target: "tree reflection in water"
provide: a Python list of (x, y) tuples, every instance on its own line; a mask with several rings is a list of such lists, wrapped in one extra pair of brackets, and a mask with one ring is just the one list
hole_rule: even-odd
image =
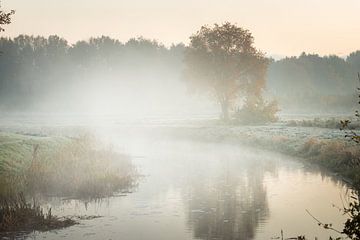
[(209, 176), (198, 178), (193, 183), (189, 195), (189, 200), (188, 204), (189, 212), (188, 225), (193, 229), (194, 237), (202, 239), (252, 239), (259, 224), (267, 219), (269, 214), (266, 189), (263, 183), (265, 170), (255, 163), (239, 166), (229, 166), (229, 160), (224, 168), (219, 176)]

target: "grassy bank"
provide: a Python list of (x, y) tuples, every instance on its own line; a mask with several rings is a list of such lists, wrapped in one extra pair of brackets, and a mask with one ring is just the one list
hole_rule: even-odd
[(35, 145), (41, 146), (41, 154), (45, 155), (49, 155), (62, 145), (70, 142), (69, 139), (57, 137), (35, 136), (20, 134), (0, 132), (0, 175), (7, 174), (14, 175), (23, 172), (28, 165), (32, 158), (33, 151)]
[(253, 146), (279, 152), (297, 157), (305, 162), (314, 163), (324, 167), (332, 172), (341, 176), (347, 181), (356, 185), (360, 183), (360, 166), (359, 162), (360, 152), (360, 148), (352, 142), (348, 141), (344, 138), (344, 132), (337, 129), (330, 129), (310, 127), (291, 127), (286, 124), (275, 124), (266, 126), (235, 126), (217, 125), (201, 127), (197, 126), (193, 127), (185, 127), (166, 129), (167, 134), (180, 138), (189, 138), (202, 141), (223, 142)]
[(77, 223), (72, 219), (63, 219), (52, 216), (50, 212), (45, 213), (34, 199), (38, 197), (44, 198), (52, 196), (82, 199), (86, 200), (111, 196), (120, 192), (127, 192), (135, 186), (137, 173), (128, 156), (117, 153), (110, 148), (103, 145), (90, 135), (83, 135), (76, 138), (37, 136), (0, 132), (0, 232), (37, 230), (42, 231), (70, 226)]
[(0, 136), (0, 164), (1, 168), (0, 177), (0, 195), (10, 195), (14, 192), (23, 192), (31, 195), (38, 194), (54, 196), (81, 198), (109, 196), (116, 192), (127, 190), (135, 185), (135, 181), (136, 170), (133, 166), (129, 157), (115, 152), (110, 148), (102, 146), (96, 139), (88, 135), (81, 136), (77, 138), (65, 138), (37, 137), (14, 134), (2, 134)]

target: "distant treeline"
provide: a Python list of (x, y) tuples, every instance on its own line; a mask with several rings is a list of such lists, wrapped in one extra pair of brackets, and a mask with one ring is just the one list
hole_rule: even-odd
[[(91, 38), (87, 41), (80, 41), (72, 45), (64, 39), (57, 36), (51, 36), (47, 38), (21, 35), (13, 39), (5, 38), (0, 38), (0, 49), (1, 53), (0, 60), (0, 103), (2, 110), (26, 110), (33, 109), (66, 111), (76, 109), (74, 105), (85, 107), (110, 96), (117, 96), (111, 104), (116, 105), (121, 95), (132, 94), (134, 100), (154, 90), (154, 86), (161, 84), (161, 86), (175, 84), (174, 81), (179, 81), (180, 70), (182, 65), (182, 56), (185, 46), (180, 44), (167, 48), (158, 42), (141, 38), (131, 39), (125, 43), (106, 37)], [(134, 93), (129, 93), (130, 89)]]
[(356, 88), (359, 84), (357, 77), (357, 72), (360, 72), (360, 51), (355, 51), (345, 58), (342, 58), (334, 55), (321, 57), (315, 54), (302, 54), (298, 57), (288, 57), (271, 63), (268, 72), (268, 80), (267, 84), (270, 94), (278, 100), (282, 109), (298, 112), (346, 112), (350, 109), (356, 108), (357, 104)]
[[(183, 69), (183, 55), (186, 48), (184, 44), (173, 45), (169, 48), (156, 41), (140, 38), (131, 39), (125, 43), (106, 37), (91, 38), (87, 41), (80, 41), (74, 44), (70, 44), (65, 40), (57, 36), (51, 36), (47, 38), (22, 35), (13, 39), (5, 38), (0, 38), (0, 110), (15, 110), (19, 111), (33, 109), (42, 106), (41, 110), (45, 110), (50, 107), (54, 110), (70, 110), (75, 103), (81, 103), (85, 106), (90, 98), (102, 97), (97, 92), (105, 91), (110, 95), (132, 94), (134, 98), (153, 92), (153, 97), (158, 92), (170, 92), (171, 97), (175, 98), (177, 94), (172, 94), (171, 89), (179, 94), (180, 89), (184, 84), (180, 81)], [(357, 85), (356, 74), (360, 69), (360, 50), (344, 58), (333, 56), (319, 57), (321, 56), (303, 54), (298, 57), (293, 57), (271, 62), (268, 71), (267, 89), (270, 96), (278, 100), (282, 110), (305, 111), (320, 109), (325, 111), (349, 109), (356, 104), (355, 89)], [(120, 96), (113, 101), (121, 101)]]

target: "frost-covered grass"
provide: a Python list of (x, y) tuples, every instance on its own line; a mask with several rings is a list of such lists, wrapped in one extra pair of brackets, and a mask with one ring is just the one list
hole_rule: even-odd
[[(286, 122), (287, 126), (296, 127), (305, 127), (324, 128), (337, 129), (341, 128), (341, 126), (340, 121), (345, 119), (343, 118), (338, 118), (333, 117), (331, 118), (324, 118), (326, 119), (318, 118), (311, 119), (297, 120), (289, 120)], [(353, 119), (354, 121), (350, 123), (348, 127), (351, 129), (360, 129), (360, 123)], [(345, 118), (348, 119), (350, 118)]]
[(41, 154), (44, 155), (49, 154), (62, 145), (68, 142), (69, 139), (58, 137), (53, 137), (37, 136), (20, 134), (12, 133), (0, 132), (0, 174), (13, 174), (22, 172), (30, 163), (35, 146), (39, 146), (41, 149)]

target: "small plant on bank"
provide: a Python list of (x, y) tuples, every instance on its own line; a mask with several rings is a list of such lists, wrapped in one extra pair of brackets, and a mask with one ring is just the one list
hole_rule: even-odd
[(351, 239), (356, 240), (360, 240), (360, 205), (358, 192), (356, 192), (352, 194), (351, 199), (352, 197), (352, 202), (349, 203), (349, 206), (344, 208), (344, 213), (348, 215), (349, 217), (345, 224), (343, 232), (345, 234)]

